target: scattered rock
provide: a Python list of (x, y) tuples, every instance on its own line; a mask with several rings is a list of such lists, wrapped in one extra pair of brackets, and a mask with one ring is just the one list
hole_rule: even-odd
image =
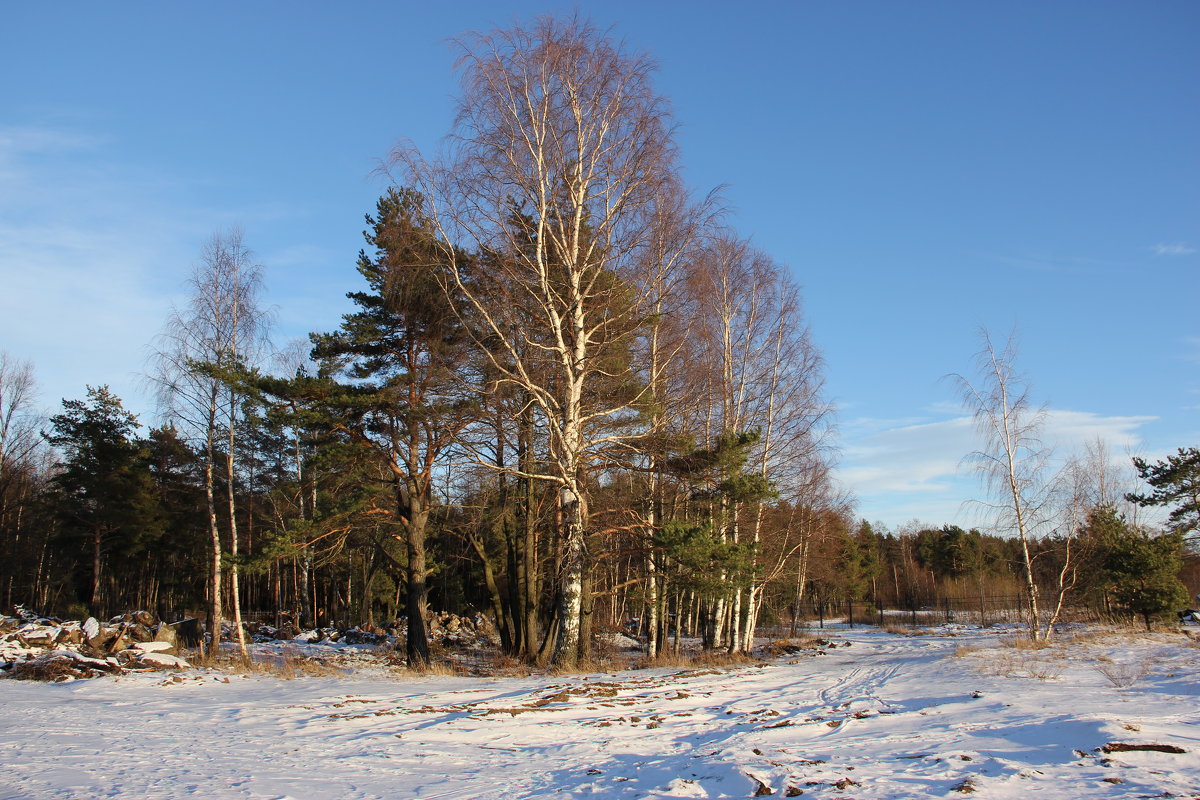
[(1172, 754), (1183, 754), (1188, 751), (1180, 747), (1173, 745), (1154, 743), (1135, 743), (1111, 742), (1101, 748), (1105, 753), (1128, 752), (1158, 752)]
[(162, 652), (142, 652), (137, 658), (137, 664), (158, 668), (181, 669), (185, 669), (191, 666), (188, 662), (181, 658)]
[(158, 651), (178, 655), (178, 637), (175, 629), (167, 624), (163, 623), (158, 626), (153, 642), (143, 644), (156, 644), (166, 645)]
[(968, 778), (953, 787), (952, 786), (952, 791), (963, 793), (973, 793), (977, 791), (977, 788), (972, 778), (968, 776)]
[(770, 786), (760, 779), (753, 775), (747, 773), (747, 776), (756, 784), (756, 788), (753, 794), (754, 797), (769, 796), (774, 795), (775, 791)]

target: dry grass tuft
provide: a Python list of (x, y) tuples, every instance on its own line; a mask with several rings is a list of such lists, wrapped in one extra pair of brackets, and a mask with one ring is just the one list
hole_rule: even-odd
[(30, 661), (17, 663), (10, 671), (8, 676), (15, 680), (22, 680), (46, 682), (62, 682), (70, 679), (91, 677), (96, 673), (81, 667), (80, 663), (69, 657), (44, 656)]
[(344, 674), (344, 671), (333, 664), (321, 659), (304, 656), (298, 652), (286, 649), (280, 659), (265, 659), (251, 663), (258, 669), (264, 672), (271, 673), (277, 668), (286, 678), (307, 677), (324, 677)]
[(646, 659), (637, 667), (644, 668), (664, 667), (673, 668), (720, 667), (742, 666), (760, 663), (759, 659), (744, 653), (729, 653), (723, 650), (709, 650), (705, 651), (666, 652), (660, 653), (654, 660)]
[(1111, 683), (1115, 688), (1122, 689), (1131, 687), (1139, 680), (1150, 672), (1150, 663), (1145, 660), (1133, 663), (1118, 663), (1107, 659), (1107, 663), (1098, 662), (1093, 667)]
[(220, 653), (207, 656), (199, 661), (199, 665), (237, 674), (273, 676), (288, 680), (304, 677), (327, 677), (344, 675), (345, 671), (336, 665), (321, 659), (304, 656), (296, 647), (284, 647), (277, 653), (253, 655), (248, 659), (244, 659), (239, 653)]
[(951, 791), (962, 793), (973, 793), (977, 791), (977, 787), (975, 784), (973, 777), (969, 777), (953, 787), (952, 787)]
[(1043, 650), (1052, 647), (1054, 642), (1043, 639), (1032, 639), (1026, 636), (1008, 637), (1003, 642), (1003, 646), (1022, 651), (1034, 651)]
[(551, 664), (545, 670), (546, 675), (554, 677), (568, 676), (586, 674), (591, 674), (604, 671), (596, 662), (590, 659), (580, 659), (573, 665)]
[(1063, 670), (1063, 664), (1038, 660), (1025, 662), (1021, 667), (1021, 671), (1027, 676), (1040, 680), (1052, 680), (1058, 678), (1061, 674)]
[(959, 657), (981, 656), (972, 663), (973, 668), (984, 674), (1010, 678), (1017, 677), (1051, 680), (1059, 677), (1065, 668), (1066, 658), (1061, 650), (1038, 649), (1036, 656), (1017, 651), (1006, 645), (993, 648), (962, 646), (956, 648), (955, 655)]
[(524, 661), (511, 655), (496, 651), (480, 665), (474, 674), (501, 677), (526, 677), (532, 674), (532, 667)]
[(418, 663), (408, 667), (408, 671), (412, 674), (422, 676), (446, 677), (463, 676), (469, 675), (470, 671), (463, 665), (455, 661), (447, 659), (433, 659), (423, 664)]
[(765, 645), (762, 649), (763, 654), (769, 657), (775, 657), (794, 654), (800, 652), (816, 650), (828, 645), (828, 641), (810, 634), (800, 634), (796, 636), (774, 640)]

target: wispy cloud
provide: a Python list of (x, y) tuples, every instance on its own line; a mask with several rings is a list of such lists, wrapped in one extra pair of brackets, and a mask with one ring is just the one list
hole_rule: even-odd
[(1013, 268), (1037, 272), (1076, 274), (1085, 274), (1128, 266), (1121, 262), (1088, 257), (1056, 254), (1032, 253), (1015, 256), (1000, 254), (986, 254), (989, 259)]
[[(149, 349), (172, 305), (185, 301), (184, 283), (202, 244), (215, 231), (239, 224), (249, 226), (252, 246), (260, 247), (262, 231), (280, 231), (281, 223), (305, 212), (269, 196), (233, 200), (211, 191), (221, 178), (188, 162), (162, 167), (119, 140), (45, 127), (0, 125), (0, 318), (0, 347), (35, 363), (44, 402), (53, 410), (61, 398), (82, 397), (87, 384), (108, 383), (133, 411), (148, 412), (153, 406), (139, 379)], [(353, 249), (341, 254), (278, 235), (258, 256), (272, 270), (277, 270), (276, 290), (262, 299), (267, 306), (277, 302), (287, 311), (278, 315), (287, 336), (334, 328), (349, 305), (343, 295), (358, 284), (353, 269), (330, 271), (329, 264), (352, 265)]]
[(95, 138), (79, 133), (35, 126), (0, 125), (0, 168), (13, 164), (20, 158), (31, 154), (48, 153), (59, 153), (69, 150), (89, 149), (98, 145)]
[(1156, 416), (1104, 416), (1088, 412), (1061, 410), (1050, 410), (1047, 415), (1045, 433), (1047, 441), (1063, 454), (1081, 449), (1087, 443), (1102, 439), (1113, 449), (1136, 448), (1142, 440), (1137, 431), (1146, 424), (1157, 420)]
[(933, 493), (946, 490), (955, 476), (960, 459), (973, 448), (973, 424), (969, 417), (960, 417), (946, 421), (902, 426), (873, 433), (846, 443), (839, 477), (861, 498), (882, 493), (901, 492)]
[(1197, 249), (1190, 246), (1184, 243), (1157, 243), (1150, 250), (1159, 256), (1176, 256), (1191, 255), (1196, 253)]
[(138, 373), (144, 364), (145, 349), (159, 329), (187, 271), (192, 255), (179, 245), (191, 238), (185, 225), (165, 214), (173, 182), (166, 177), (116, 160), (102, 141), (72, 132), (30, 127), (0, 128), (0, 252), (0, 343), (15, 355), (35, 362), (44, 401), (53, 408), (61, 398), (82, 397), (85, 384), (107, 383), (137, 411), (149, 405), (140, 395)]
[[(959, 524), (974, 524), (977, 514), (968, 501), (981, 497), (978, 481), (963, 464), (963, 457), (979, 448), (972, 418), (961, 415), (939, 421), (916, 424), (897, 424), (887, 429), (863, 425), (846, 437), (842, 464), (837, 477), (860, 499), (860, 513), (872, 520), (881, 519), (892, 526), (916, 517), (939, 524), (956, 520)], [(1125, 451), (1136, 451), (1142, 442), (1138, 429), (1157, 418), (1150, 416), (1107, 416), (1085, 411), (1054, 409), (1047, 411), (1043, 433), (1044, 442), (1054, 448), (1061, 461), (1097, 439), (1105, 440), (1114, 456), (1124, 458)]]
[(1183, 342), (1186, 351), (1182, 356), (1184, 360), (1194, 363), (1200, 364), (1200, 337), (1184, 337)]

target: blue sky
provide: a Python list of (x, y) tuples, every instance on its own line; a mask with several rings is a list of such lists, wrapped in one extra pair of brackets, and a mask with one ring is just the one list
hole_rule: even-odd
[[(579, 3), (580, 11), (660, 62), (657, 86), (673, 102), (687, 181), (700, 190), (722, 185), (739, 229), (791, 269), (802, 286), (814, 339), (827, 357), (827, 390), (840, 409), (841, 475), (867, 518), (887, 523), (974, 521), (961, 504), (981, 491), (957, 464), (975, 444), (947, 373), (970, 371), (981, 325), (1001, 338), (1015, 327), (1034, 396), (1051, 410), (1047, 437), (1065, 450), (1100, 435), (1123, 460), (1126, 449), (1155, 458), (1200, 440), (1200, 3), (1088, 2)], [(366, 214), (386, 184), (373, 171), (399, 138), (431, 150), (449, 127), (456, 90), (450, 37), (547, 12), (570, 12), (575, 3), (10, 3), (0, 27), (0, 349), (34, 362), (46, 410), (106, 382), (149, 422), (153, 407), (139, 381), (147, 350), (206, 238), (237, 223), (265, 268), (280, 342), (336, 327), (358, 278), (353, 268)]]

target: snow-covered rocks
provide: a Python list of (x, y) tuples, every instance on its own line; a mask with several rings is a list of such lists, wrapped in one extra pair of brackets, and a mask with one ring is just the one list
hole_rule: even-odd
[(16, 617), (0, 617), (0, 676), (30, 680), (59, 681), (94, 677), (105, 674), (120, 674), (127, 670), (139, 670), (189, 667), (188, 663), (178, 656), (174, 629), (170, 624), (158, 622), (149, 612), (139, 611), (117, 617), (103, 624), (92, 616), (82, 622), (42, 617), (18, 606)]
[(141, 652), (137, 657), (137, 664), (151, 666), (157, 668), (180, 669), (185, 669), (191, 666), (189, 663), (180, 657), (161, 652)]
[(18, 680), (28, 680), (62, 682), (82, 678), (90, 678), (102, 674), (113, 674), (123, 671), (116, 659), (100, 659), (87, 657), (75, 651), (66, 649), (57, 649), (42, 653), (33, 658), (13, 664), (9, 672), (11, 678)]

